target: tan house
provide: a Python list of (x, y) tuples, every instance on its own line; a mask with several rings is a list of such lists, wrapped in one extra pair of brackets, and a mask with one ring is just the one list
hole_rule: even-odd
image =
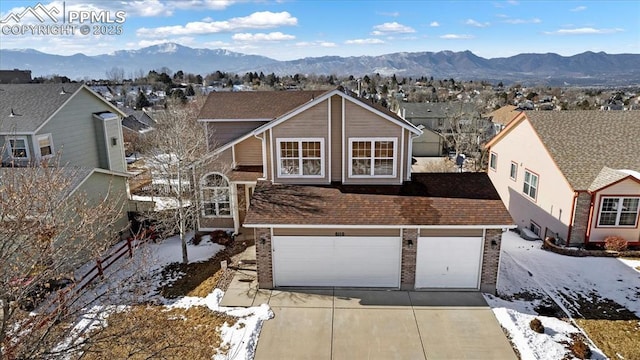
[(527, 229), (542, 238), (553, 237), (571, 245), (586, 245), (601, 244), (607, 236), (621, 236), (632, 244), (640, 244), (639, 216), (640, 186), (640, 118), (635, 112), (579, 111), (528, 111), (519, 115), (501, 132), (487, 144), (490, 154), (488, 174), (516, 223), (522, 229)]
[(488, 118), (494, 126), (495, 133), (498, 133), (504, 129), (510, 121), (516, 118), (522, 111), (513, 105), (505, 105), (493, 111), (487, 115)]
[[(235, 232), (254, 231), (258, 264), (258, 281), (261, 288), (294, 286), (313, 287), (325, 286), (477, 290), (495, 292), (502, 231), (514, 226), (512, 220), (486, 174), (411, 174), (412, 140), (422, 133), (415, 126), (384, 108), (336, 89), (327, 91), (302, 91), (210, 93), (199, 117), (206, 125), (210, 149), (217, 158), (197, 182), (201, 188), (202, 213), (198, 221), (200, 230), (226, 229)], [(216, 167), (232, 169), (225, 173)]]

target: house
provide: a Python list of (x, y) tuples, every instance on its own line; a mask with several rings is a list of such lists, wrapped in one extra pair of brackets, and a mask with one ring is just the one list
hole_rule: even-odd
[(508, 124), (506, 128), (487, 144), (490, 154), (488, 174), (519, 228), (529, 230), (542, 238), (553, 237), (569, 245), (584, 246), (602, 243), (607, 236), (620, 236), (633, 244), (640, 244), (640, 231), (638, 227), (640, 192), (640, 118), (632, 112), (593, 111), (525, 111)]
[(495, 133), (497, 134), (505, 128), (509, 122), (515, 118), (522, 110), (513, 105), (505, 105), (491, 112), (487, 116), (488, 120), (493, 124)]
[(366, 100), (348, 95), (339, 88), (326, 91), (291, 91), (211, 93), (201, 111), (199, 118), (206, 126), (210, 150), (216, 161), (200, 171), (196, 182), (200, 187), (202, 213), (198, 220), (200, 231), (223, 229), (236, 232), (253, 231), (256, 241), (259, 287), (266, 288), (293, 286), (312, 287), (330, 286), (417, 289), (458, 289), (495, 292), (502, 233), (514, 224), (486, 174), (411, 174), (412, 139), (422, 134), (419, 129), (395, 114)]
[[(14, 84), (0, 85), (0, 146), (3, 171), (17, 171), (22, 167), (35, 166), (56, 160), (58, 166), (73, 168), (74, 176), (83, 178), (74, 179), (75, 187), (71, 191), (86, 190), (92, 195), (100, 194), (119, 200), (128, 198), (126, 166), (124, 158), (123, 137), (121, 123), (121, 117), (125, 115), (83, 84), (69, 83), (65, 84)], [(125, 208), (117, 222), (116, 232), (129, 225)]]
[(14, 69), (12, 70), (0, 70), (0, 84), (7, 84), (30, 83), (32, 80), (31, 70), (24, 70)]
[(417, 157), (437, 157), (442, 155), (445, 149), (445, 139), (441, 134), (426, 128), (422, 125), (418, 125), (417, 128), (421, 130), (422, 134), (413, 139), (412, 154), (410, 155)]

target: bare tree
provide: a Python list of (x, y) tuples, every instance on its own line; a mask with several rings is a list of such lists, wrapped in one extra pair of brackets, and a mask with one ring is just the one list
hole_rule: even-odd
[(486, 139), (486, 127), (481, 112), (485, 105), (483, 101), (479, 103), (471, 105), (458, 101), (449, 103), (445, 115), (445, 133), (443, 134), (449, 148), (454, 150), (456, 155), (465, 154), (467, 158), (474, 162), (474, 170), (480, 171), (483, 157), (482, 146)]
[(99, 295), (91, 292), (89, 287), (82, 287), (74, 283), (74, 270), (90, 259), (99, 258), (116, 240), (127, 199), (111, 192), (111, 186), (100, 193), (85, 194), (76, 189), (79, 179), (86, 175), (86, 170), (54, 166), (56, 162), (52, 160), (46, 165), (0, 168), (0, 358), (15, 358), (26, 359), (55, 358), (70, 351), (70, 346), (58, 346), (69, 334), (82, 309), (95, 301)]
[(106, 78), (113, 84), (122, 84), (122, 83), (124, 79), (125, 71), (123, 68), (117, 67), (113, 67), (105, 72)]
[(179, 234), (182, 245), (182, 257), (183, 263), (188, 263), (187, 244), (187, 231), (193, 230), (196, 218), (200, 210), (196, 185), (193, 179), (199, 179), (198, 173), (205, 163), (215, 162), (215, 157), (207, 153), (207, 140), (204, 125), (196, 120), (200, 109), (204, 103), (204, 97), (197, 97), (194, 101), (183, 103), (177, 99), (169, 102), (166, 110), (157, 113), (153, 116), (156, 121), (155, 130), (146, 137), (145, 151), (146, 163), (151, 171), (154, 184), (153, 189), (153, 195), (158, 196), (165, 206), (161, 209), (156, 208), (156, 211), (146, 212), (143, 216), (155, 224), (157, 229), (165, 235)]

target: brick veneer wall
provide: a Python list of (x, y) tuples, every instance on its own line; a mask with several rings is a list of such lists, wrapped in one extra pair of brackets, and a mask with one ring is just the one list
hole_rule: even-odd
[(585, 240), (585, 237), (589, 221), (589, 216), (591, 205), (591, 194), (584, 192), (580, 192), (578, 195), (575, 207), (574, 213), (573, 226), (571, 232), (571, 238), (567, 240), (569, 245), (574, 245), (583, 244)]
[(271, 232), (269, 228), (258, 228), (254, 230), (256, 251), (258, 282), (259, 288), (269, 289), (273, 288), (272, 256), (271, 236)]
[[(414, 289), (415, 283), (416, 261), (418, 230), (416, 229), (403, 229), (402, 234), (402, 243), (401, 285), (401, 289)], [(407, 245), (409, 240), (413, 242), (412, 246)]]
[[(500, 252), (502, 236), (502, 229), (488, 229), (486, 230), (483, 254), (483, 259), (481, 273), (480, 290), (483, 292), (495, 294), (496, 290), (498, 272)], [(497, 245), (491, 245), (493, 241)]]

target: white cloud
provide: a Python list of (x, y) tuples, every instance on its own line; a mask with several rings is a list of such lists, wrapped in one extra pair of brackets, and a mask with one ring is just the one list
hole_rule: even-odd
[(373, 29), (374, 31), (370, 34), (377, 36), (394, 33), (414, 33), (415, 31), (414, 29), (408, 26), (403, 25), (396, 22), (391, 22), (389, 23), (382, 23), (384, 24), (374, 26)]
[(578, 6), (572, 9), (570, 9), (570, 11), (575, 12), (580, 12), (585, 10), (588, 8), (585, 6)]
[(297, 18), (293, 17), (287, 12), (283, 12), (275, 13), (267, 11), (263, 12), (256, 12), (248, 16), (233, 18), (223, 21), (199, 22), (192, 22), (182, 25), (169, 26), (154, 28), (141, 28), (136, 31), (137, 35), (143, 37), (161, 37), (183, 35), (187, 35), (208, 34), (224, 32), (234, 32), (247, 29), (264, 29), (285, 26), (292, 26), (297, 25)]
[(211, 10), (223, 10), (232, 5), (236, 1), (220, 0), (194, 0), (182, 1), (178, 0), (170, 1), (148, 0), (138, 0), (132, 1), (112, 2), (112, 7), (120, 7), (128, 13), (144, 17), (167, 16), (171, 16), (176, 9), (187, 10), (191, 9), (196, 10), (208, 9)]
[(337, 47), (337, 44), (332, 42), (324, 41), (314, 41), (312, 42), (299, 42), (295, 44), (295, 46), (300, 47), (324, 47), (328, 48)]
[(473, 35), (463, 34), (447, 34), (439, 36), (442, 39), (473, 39), (474, 37)]
[(295, 36), (281, 33), (283, 32), (273, 32), (269, 33), (253, 33), (255, 34), (247, 33), (242, 33), (234, 34), (232, 37), (233, 40), (247, 42), (256, 42), (273, 41), (277, 41), (294, 40)]
[(358, 45), (377, 44), (382, 44), (385, 42), (384, 41), (380, 39), (375, 39), (369, 38), (367, 39), (357, 39), (347, 40), (346, 39), (345, 44), (352, 45)]
[(488, 22), (482, 23), (473, 19), (467, 19), (465, 22), (465, 24), (470, 26), (482, 28), (487, 27), (491, 24)]
[(537, 18), (532, 18), (530, 19), (508, 19), (504, 20), (505, 23), (514, 24), (537, 24), (542, 22), (541, 19)]
[(441, 25), (436, 21), (434, 21), (430, 23), (429, 26), (432, 27), (438, 27)]
[(550, 35), (569, 35), (602, 34), (609, 34), (622, 32), (625, 30), (620, 28), (604, 29), (599, 29), (588, 27), (584, 27), (582, 28), (566, 29), (562, 29), (554, 31), (548, 32), (544, 32), (545, 34)]
[(379, 15), (392, 17), (396, 17), (400, 16), (400, 13), (396, 11), (397, 12), (380, 12)]

